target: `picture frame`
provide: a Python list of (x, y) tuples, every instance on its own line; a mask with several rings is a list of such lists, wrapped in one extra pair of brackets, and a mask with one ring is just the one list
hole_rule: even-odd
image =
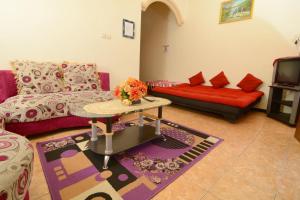
[(130, 39), (134, 39), (135, 35), (135, 23), (132, 21), (125, 19), (123, 19), (123, 37), (130, 38)]
[(231, 0), (223, 2), (222, 2), (220, 11), (219, 24), (221, 24), (239, 21), (243, 20), (252, 19), (253, 14), (254, 0)]

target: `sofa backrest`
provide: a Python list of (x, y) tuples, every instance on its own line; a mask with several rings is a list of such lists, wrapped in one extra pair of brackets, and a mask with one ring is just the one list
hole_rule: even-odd
[[(7, 98), (18, 95), (17, 94), (17, 86), (14, 74), (13, 73), (11, 70), (0, 70), (0, 103), (4, 102)], [(101, 87), (103, 91), (109, 91), (110, 89), (110, 80), (109, 73), (105, 72), (99, 72), (99, 76), (101, 84)]]
[(17, 88), (16, 81), (14, 75), (11, 70), (0, 70), (0, 103), (4, 102), (7, 98), (17, 95)]

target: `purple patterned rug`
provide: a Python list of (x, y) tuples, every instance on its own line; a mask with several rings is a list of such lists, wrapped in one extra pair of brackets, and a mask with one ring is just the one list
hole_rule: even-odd
[[(222, 139), (176, 124), (166, 120), (162, 120), (161, 131), (168, 140), (157, 139), (116, 156), (112, 157), (109, 163), (109, 170), (102, 170), (103, 160), (103, 156), (95, 154), (85, 146), (90, 138), (90, 132), (49, 141), (42, 142), (37, 144), (37, 148), (52, 199), (59, 200), (75, 199), (82, 200), (84, 199), (89, 200), (94, 199), (117, 200), (121, 199), (130, 200), (140, 199), (139, 200), (149, 199), (173, 182), (177, 178), (205, 156), (223, 141)], [(135, 125), (135, 122), (129, 122), (114, 126), (114, 130), (124, 129), (126, 127)]]

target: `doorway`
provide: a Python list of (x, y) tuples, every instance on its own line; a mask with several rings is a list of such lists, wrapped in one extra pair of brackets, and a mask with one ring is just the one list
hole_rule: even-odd
[(179, 13), (177, 8), (170, 0), (160, 1), (148, 0), (151, 2), (148, 4), (144, 3), (141, 21), (141, 35), (140, 58), (140, 80), (144, 81), (155, 80), (159, 80), (166, 79), (167, 75), (167, 71), (166, 69), (168, 57), (168, 52), (170, 49), (170, 43), (168, 35), (170, 30), (169, 27), (174, 24), (181, 25), (183, 22), (181, 15), (177, 13)]

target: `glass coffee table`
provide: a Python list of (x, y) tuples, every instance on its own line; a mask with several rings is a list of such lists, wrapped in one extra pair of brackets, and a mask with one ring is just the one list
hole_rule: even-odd
[[(160, 123), (162, 116), (163, 107), (171, 104), (171, 101), (163, 98), (153, 97), (147, 97), (150, 101), (142, 99), (140, 104), (128, 106), (122, 104), (120, 100), (116, 99), (110, 101), (94, 103), (86, 105), (75, 104), (70, 107), (71, 115), (93, 119), (91, 120), (92, 134), (91, 139), (87, 144), (89, 149), (93, 152), (104, 156), (103, 169), (107, 169), (110, 156), (120, 153), (132, 148), (150, 141), (157, 138), (162, 138), (160, 130)], [(139, 114), (137, 126), (131, 126), (119, 131), (113, 132), (112, 128), (113, 124), (113, 119), (116, 117), (136, 112)], [(155, 108), (158, 108), (157, 116), (151, 115), (144, 112), (144, 111)], [(144, 117), (148, 117), (154, 120), (155, 126), (151, 126), (150, 124), (144, 124)], [(96, 120), (100, 118), (104, 119), (104, 123)], [(102, 130), (102, 132), (98, 134), (98, 128)]]

